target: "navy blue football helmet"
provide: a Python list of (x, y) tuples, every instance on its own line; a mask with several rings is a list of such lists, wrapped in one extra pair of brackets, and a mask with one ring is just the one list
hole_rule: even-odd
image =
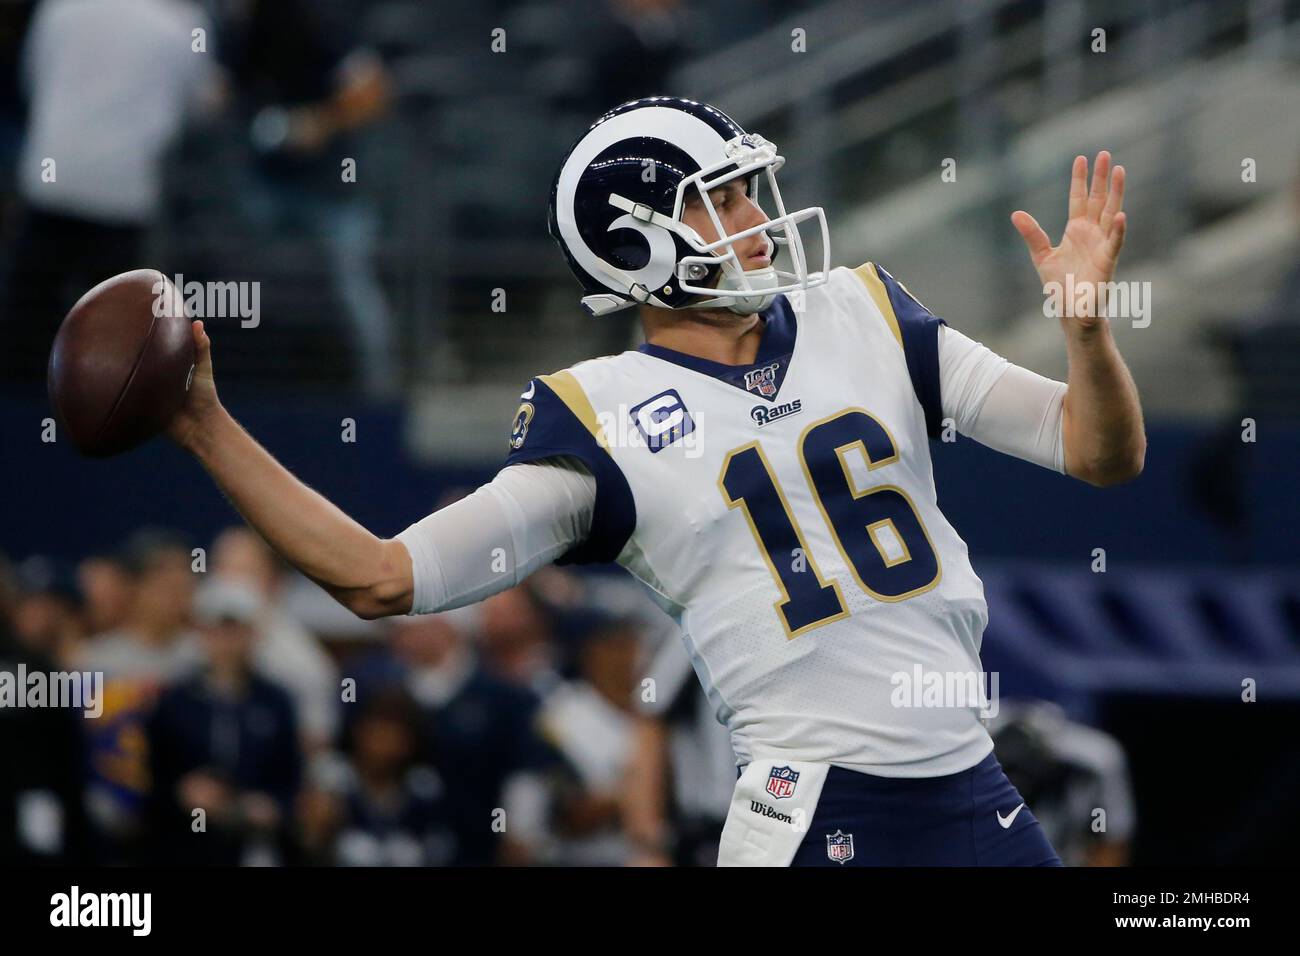
[[(785, 162), (771, 142), (745, 131), (723, 112), (708, 105), (673, 97), (650, 97), (622, 104), (598, 119), (567, 153), (556, 176), (550, 198), (549, 229), (586, 292), (581, 302), (590, 314), (601, 315), (642, 303), (669, 309), (724, 308), (746, 315), (763, 310), (781, 293), (811, 288), (824, 282), (829, 271), (829, 243), (824, 213), (820, 206), (787, 213), (774, 174)], [(743, 177), (748, 196), (757, 203), (760, 176), (765, 178), (776, 210), (767, 222), (734, 234), (725, 234), (708, 191), (730, 180)], [(761, 231), (773, 247), (773, 264), (745, 272), (732, 244)], [(680, 219), (690, 190), (697, 190), (720, 238), (708, 244)], [(799, 223), (814, 219), (820, 230), (822, 261), (820, 271), (810, 272)], [(791, 262), (785, 271), (775, 267), (776, 252), (787, 249)]]

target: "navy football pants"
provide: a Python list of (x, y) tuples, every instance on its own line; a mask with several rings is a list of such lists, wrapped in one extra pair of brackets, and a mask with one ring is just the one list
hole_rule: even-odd
[(885, 778), (831, 766), (806, 836), (791, 865), (798, 866), (1062, 866), (1039, 824), (991, 752), (982, 762), (965, 771), (943, 777), (915, 779)]

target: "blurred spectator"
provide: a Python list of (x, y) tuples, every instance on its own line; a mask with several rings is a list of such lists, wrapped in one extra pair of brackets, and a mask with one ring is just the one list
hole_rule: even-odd
[(252, 0), (231, 10), (226, 25), (229, 68), (241, 94), (256, 162), (251, 179), (241, 197), (254, 219), (269, 231), (302, 233), (322, 244), (329, 258), (329, 271), (351, 324), (360, 363), (361, 381), (367, 395), (381, 400), (396, 397), (400, 385), (390, 310), (377, 273), (375, 254), (380, 225), (377, 213), (361, 193), (355, 177), (344, 178), (344, 160), (358, 160), (354, 132), (376, 121), (388, 108), (391, 80), (375, 52), (353, 46), (353, 32), (330, 28), (318, 10), (301, 0)]
[(1068, 719), (1058, 705), (1044, 701), (1002, 701), (997, 715), (989, 724), (999, 762), (1045, 830), (1050, 842), (1066, 866), (1127, 866), (1132, 838), (1136, 825), (1134, 801), (1124, 751), (1118, 741), (1102, 731)]
[(194, 583), (190, 550), (183, 540), (171, 532), (147, 530), (136, 533), (126, 546), (122, 559), (132, 579), (132, 597), (128, 614), (118, 629), (90, 638), (75, 666), (105, 674), (103, 715), (87, 724), (89, 756), (88, 811), (97, 831), (104, 861), (130, 861), (138, 847), (143, 803), (149, 789), (148, 756), (144, 722), (164, 685), (196, 664), (199, 653), (189, 622)]
[(16, 572), (11, 561), (4, 552), (0, 550), (0, 624), (7, 624), (10, 619), (18, 598), (19, 591)]
[[(287, 692), (254, 672), (253, 657), (260, 598), (252, 589), (237, 583), (211, 580), (198, 592), (194, 612), (201, 625), (203, 662), (199, 672), (163, 693), (148, 724), (150, 768), (153, 780), (152, 815), (156, 853), (164, 860), (186, 863), (272, 865), (285, 861), (287, 838), (301, 771), (301, 759), (292, 703)], [(204, 826), (196, 831), (195, 810), (204, 810)]]
[(555, 688), (544, 700), (538, 721), (542, 734), (563, 758), (564, 770), (559, 776), (554, 817), (555, 842), (547, 861), (565, 865), (621, 865), (629, 861), (632, 849), (620, 826), (620, 801), (633, 750), (634, 733), (633, 694), (637, 684), (637, 664), (640, 642), (637, 630), (628, 622), (607, 622), (595, 628), (584, 639), (578, 652), (578, 677)]
[(319, 787), (304, 804), (304, 827), (309, 845), (316, 848), (319, 862), (355, 866), (439, 866), (453, 861), (457, 842), (448, 820), (443, 783), (436, 770), (421, 762), (421, 719), (419, 709), (405, 691), (392, 688), (364, 702), (347, 735), (346, 751), (350, 764), (332, 792)]
[(477, 606), (479, 617), (479, 643), (483, 657), (483, 667), (500, 679), (528, 689), (543, 697), (559, 681), (554, 668), (554, 646), (548, 616), (528, 587), (524, 584), (488, 598)]
[(358, 701), (363, 702), (393, 686), (404, 687), (421, 711), (422, 759), (437, 772), (445, 787), (445, 809), (456, 844), (450, 861), (456, 865), (519, 864), (532, 860), (534, 836), (540, 831), (545, 789), (542, 779), (554, 759), (537, 735), (535, 722), (538, 700), (533, 693), (490, 676), (481, 669), (453, 613), (395, 619), (391, 648), (358, 663), (356, 671)]
[(75, 659), (84, 636), (83, 625), (72, 575), (50, 559), (34, 556), (23, 562), (17, 569), (18, 595), (12, 614), (12, 631), (21, 645), (61, 666)]
[(254, 649), (254, 661), (258, 671), (290, 692), (294, 701), (297, 720), (306, 751), (312, 754), (328, 747), (337, 731), (340, 688), (337, 668), (316, 637), (286, 611), (282, 602), (286, 566), (270, 547), (254, 532), (244, 525), (224, 530), (213, 542), (210, 572), (221, 579), (238, 581), (254, 589), (262, 602), (256, 621), (259, 638)]
[(716, 866), (718, 846), (736, 779), (736, 765), (728, 731), (716, 718), (714, 707), (698, 685), (689, 655), (676, 631), (664, 639), (646, 673), (655, 681), (652, 700), (640, 700), (633, 752), (624, 795), (625, 828), (636, 849), (632, 862), (638, 865)]
[[(81, 787), (83, 712), (65, 707), (0, 707), (0, 862), (11, 864), (84, 863), (87, 847)], [(33, 647), (20, 644), (9, 631), (7, 618), (0, 613), (0, 671), (16, 675), (21, 664), (29, 672), (52, 672), (60, 665)]]
[(9, 264), (0, 311), (8, 374), (25, 379), (41, 379), (54, 331), (68, 308), (90, 287), (114, 274), (140, 267), (146, 231), (161, 211), (162, 157), (179, 132), (185, 118), (212, 88), (212, 54), (194, 51), (194, 31), (201, 30), (210, 43), (208, 22), (199, 5), (185, 0), (43, 0), (32, 20), (23, 52), (22, 75), (30, 100), (26, 138), (18, 165), (18, 189), (25, 206)]
[(77, 569), (77, 581), (81, 599), (84, 624), (88, 634), (100, 634), (115, 630), (123, 624), (129, 610), (133, 593), (131, 576), (127, 569), (116, 557), (97, 555), (83, 559)]
[[(19, 84), (20, 70), (20, 58), (24, 39), (37, 4), (36, 0), (11, 0), (0, 5), (0, 181), (11, 182), (21, 142), (25, 115), (25, 104)], [(0, 197), (0, 219), (9, 212), (11, 197), (7, 192)]]

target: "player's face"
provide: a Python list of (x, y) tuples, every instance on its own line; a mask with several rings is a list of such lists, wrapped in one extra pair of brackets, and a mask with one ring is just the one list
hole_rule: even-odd
[[(730, 235), (766, 222), (768, 218), (746, 193), (744, 181), (736, 178), (709, 191), (709, 197), (726, 234)], [(765, 268), (771, 264), (769, 243), (763, 233), (757, 233), (735, 243), (735, 251), (745, 271)], [(687, 197), (683, 208), (682, 222), (695, 230), (706, 243), (718, 240), (719, 235), (700, 196), (696, 193)]]

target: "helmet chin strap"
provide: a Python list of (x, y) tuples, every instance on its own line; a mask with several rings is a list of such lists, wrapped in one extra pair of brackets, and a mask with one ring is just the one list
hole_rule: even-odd
[(745, 291), (752, 290), (754, 294), (737, 297), (728, 296), (712, 299), (709, 303), (716, 303), (716, 307), (726, 309), (740, 315), (749, 315), (762, 311), (772, 304), (777, 296), (763, 291), (774, 287), (780, 283), (774, 266), (769, 266), (764, 268), (743, 273), (743, 278), (724, 271), (717, 284), (717, 289), (732, 291)]
[[(769, 307), (776, 298), (775, 294), (765, 293), (764, 290), (776, 288), (780, 283), (774, 263), (763, 268), (743, 272), (730, 265), (724, 265), (715, 288), (718, 290), (755, 293), (742, 296), (718, 296), (694, 307), (715, 307), (731, 311), (740, 315), (748, 315), (760, 312)], [(775, 260), (776, 242), (764, 232), (768, 255)]]

